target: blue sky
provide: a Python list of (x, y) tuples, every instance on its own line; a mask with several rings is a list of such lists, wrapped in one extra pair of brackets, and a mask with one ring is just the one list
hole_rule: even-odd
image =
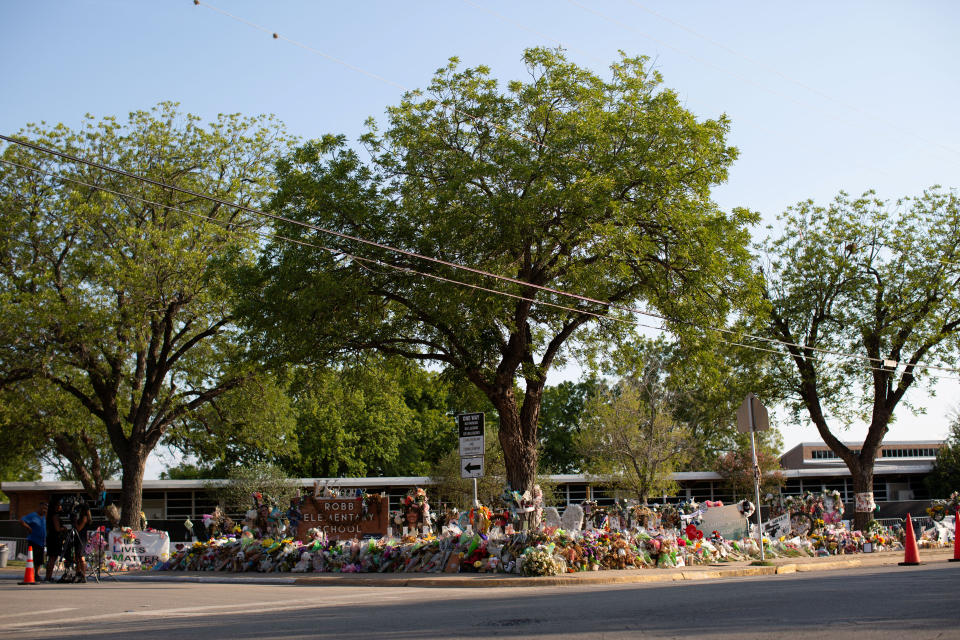
[[(787, 206), (805, 198), (828, 200), (842, 189), (855, 194), (872, 187), (883, 197), (912, 196), (931, 184), (960, 187), (960, 130), (955, 123), (960, 90), (955, 61), (960, 60), (960, 4), (953, 2), (810, 2), (798, 3), (628, 0), (590, 1), (427, 0), (420, 2), (211, 2), (216, 6), (355, 67), (351, 68), (186, 0), (101, 0), (0, 2), (0, 68), (3, 72), (0, 131), (11, 134), (28, 122), (79, 124), (82, 114), (119, 115), (169, 99), (181, 102), (183, 109), (210, 118), (222, 112), (275, 113), (295, 136), (313, 137), (332, 131), (356, 139), (367, 116), (381, 117), (386, 106), (397, 103), (404, 88), (422, 87), (449, 56), (459, 56), (465, 65), (487, 64), (503, 80), (522, 77), (520, 54), (526, 46), (562, 44), (574, 61), (602, 72), (620, 51), (648, 55), (690, 109), (703, 118), (727, 113), (732, 120), (731, 140), (742, 152), (726, 183), (714, 193), (722, 207), (745, 206), (760, 212), (768, 223)], [(933, 400), (915, 392), (914, 401), (929, 408), (929, 414), (915, 419), (903, 408), (887, 439), (937, 438), (945, 436), (948, 410), (960, 400), (960, 382), (944, 381)], [(817, 438), (815, 430), (801, 425), (783, 428), (785, 445)], [(853, 427), (844, 437), (861, 439), (863, 430)]]

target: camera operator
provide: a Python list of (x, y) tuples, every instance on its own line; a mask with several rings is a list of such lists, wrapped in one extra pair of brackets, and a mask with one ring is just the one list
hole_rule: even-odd
[[(48, 546), (49, 558), (46, 571), (46, 581), (50, 582), (53, 568), (58, 558), (62, 557), (67, 561), (73, 560), (76, 565), (76, 578), (78, 582), (86, 582), (86, 565), (83, 553), (87, 531), (91, 518), (89, 509), (83, 501), (70, 497), (57, 499), (56, 508), (48, 513)], [(70, 535), (71, 530), (75, 531), (77, 535)]]

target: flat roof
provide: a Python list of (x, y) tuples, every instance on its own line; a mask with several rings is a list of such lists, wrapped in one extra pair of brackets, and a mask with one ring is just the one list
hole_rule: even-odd
[[(291, 480), (305, 487), (312, 487), (316, 481), (325, 487), (349, 486), (356, 488), (390, 486), (431, 485), (435, 483), (432, 478), (425, 476), (411, 477), (338, 478), (303, 478)], [(229, 482), (225, 479), (208, 479), (158, 480), (144, 480), (142, 485), (143, 491), (152, 490), (201, 489), (213, 486), (222, 486)], [(26, 491), (35, 490), (62, 491), (84, 491), (79, 481), (17, 481), (0, 483), (0, 490)], [(121, 490), (121, 480), (107, 480), (104, 484), (107, 491)]]
[[(324, 486), (357, 488), (376, 487), (390, 487), (429, 486), (436, 483), (432, 478), (425, 476), (408, 477), (336, 478), (309, 478), (293, 479), (303, 487), (312, 487), (316, 481)], [(70, 492), (83, 491), (82, 484), (74, 481), (19, 481), (0, 483), (2, 491), (61, 491)], [(212, 486), (220, 486), (226, 483), (225, 479), (205, 480), (144, 480), (143, 491), (155, 490), (202, 489)], [(830, 477), (851, 476), (850, 471), (843, 464), (832, 467), (824, 467), (797, 469), (778, 469), (786, 478)], [(909, 464), (895, 463), (879, 465), (874, 469), (874, 476), (904, 474), (927, 474), (933, 469), (933, 462), (916, 461)], [(589, 483), (603, 483), (604, 477), (582, 474), (553, 474), (545, 477), (558, 484)], [(674, 472), (671, 477), (676, 481), (707, 481), (724, 479), (719, 473), (710, 471)], [(121, 482), (117, 480), (105, 481), (107, 491), (117, 491), (121, 489)]]
[[(935, 445), (943, 444), (945, 440), (911, 440), (909, 441), (885, 441), (881, 442), (881, 447), (886, 446), (912, 446)], [(821, 441), (817, 442), (802, 442), (794, 447), (799, 446), (820, 446), (827, 447), (828, 445)], [(846, 447), (862, 447), (862, 442), (841, 441)]]

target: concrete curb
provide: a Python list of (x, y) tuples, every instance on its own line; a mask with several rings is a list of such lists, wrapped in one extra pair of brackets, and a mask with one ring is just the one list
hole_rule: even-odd
[[(669, 569), (650, 569), (578, 573), (559, 576), (530, 577), (487, 574), (432, 575), (428, 574), (327, 574), (275, 576), (219, 574), (206, 575), (147, 572), (136, 574), (119, 574), (114, 577), (119, 582), (152, 582), (278, 585), (452, 588), (494, 588), (658, 583), (663, 582), (694, 581), (828, 571), (865, 567), (895, 566), (902, 558), (902, 552), (884, 552), (847, 559), (827, 558), (781, 559), (771, 566), (751, 566), (745, 563), (723, 566), (716, 565)], [(921, 564), (945, 563), (952, 554), (951, 548), (921, 551)], [(0, 569), (0, 580), (20, 579), (23, 573)], [(111, 577), (104, 577), (103, 582), (111, 582)]]

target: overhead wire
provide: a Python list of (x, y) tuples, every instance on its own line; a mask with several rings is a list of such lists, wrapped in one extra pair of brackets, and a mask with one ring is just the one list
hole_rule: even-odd
[[(305, 50), (314, 53), (348, 68), (407, 91), (412, 91), (403, 85), (338, 58), (304, 43), (282, 35), (264, 26), (233, 14), (201, 0), (193, 0), (194, 5), (205, 7), (241, 23), (268, 34), (275, 39), (281, 39)], [(548, 150), (553, 150), (548, 145), (502, 126), (472, 115), (449, 105), (441, 105), (442, 107), (468, 117), (475, 122), (483, 122), (509, 135), (518, 137)], [(873, 362), (883, 363), (884, 359), (869, 358), (869, 356), (852, 355), (799, 344), (789, 345), (806, 350), (812, 350), (844, 357), (866, 358)], [(536, 287), (553, 293), (588, 300), (596, 304), (611, 304), (600, 300), (586, 298), (545, 287)], [(640, 313), (664, 321), (669, 321), (666, 317), (641, 310), (615, 306), (615, 308), (634, 313)], [(786, 341), (779, 341), (762, 336), (750, 335), (751, 339), (769, 342), (777, 342), (787, 345)], [(506, 279), (522, 286), (536, 286), (502, 276), (486, 275)], [(601, 14), (572, 0), (567, 0), (573, 4), (606, 18)], [(473, 269), (462, 265), (445, 264), (454, 268), (461, 268), (469, 271)], [(415, 256), (421, 259), (437, 261), (437, 259), (424, 256)], [(661, 43), (687, 55), (690, 55), (666, 43)], [(662, 42), (642, 32), (641, 34), (658, 42)], [(727, 332), (728, 330), (714, 328), (715, 331)], [(468, 0), (464, 0), (470, 5), (478, 6)], [(404, 252), (402, 250), (389, 248), (388, 250)], [(938, 368), (928, 364), (926, 368)], [(749, 79), (743, 78), (747, 81), (753, 83)]]
[[(305, 50), (314, 53), (348, 68), (407, 91), (411, 90), (401, 84), (347, 62), (311, 46), (280, 34), (264, 26), (245, 19), (201, 0), (193, 0), (194, 5), (203, 6), (241, 23), (267, 34), (271, 34), (274, 39), (281, 39)], [(511, 136), (515, 136), (548, 150), (553, 150), (551, 147), (539, 141), (458, 109), (449, 105), (441, 105), (442, 107), (465, 116), (476, 122), (483, 122)], [(840, 356), (849, 357), (869, 358), (868, 356), (848, 356), (840, 352), (824, 350), (820, 348), (799, 344), (792, 345), (805, 350), (813, 350)], [(640, 32), (644, 36), (687, 55), (691, 55), (695, 59), (709, 65), (713, 64), (700, 59), (655, 38), (646, 33)], [(623, 309), (636, 313), (642, 313), (663, 321), (667, 321), (666, 317), (635, 309)], [(477, 5), (470, 0), (463, 0), (469, 5), (483, 9), (503, 19), (507, 19), (496, 12), (491, 11)], [(573, 0), (567, 0), (572, 3), (609, 20), (614, 20), (580, 4)], [(763, 336), (749, 335), (751, 339), (770, 342), (778, 341)], [(884, 359), (870, 358), (873, 362), (883, 363)], [(608, 304), (598, 300), (589, 300), (597, 304)], [(889, 173), (877, 168), (870, 169), (882, 173)], [(553, 290), (554, 293), (575, 296)], [(748, 82), (753, 81), (734, 74)], [(721, 332), (727, 330), (719, 329), (714, 329)], [(936, 368), (931, 364), (927, 368)], [(431, 259), (421, 256), (420, 259)], [(787, 344), (784, 340), (779, 342)], [(524, 286), (533, 286), (528, 284)]]
[[(228, 232), (236, 234), (245, 233), (259, 236), (266, 239), (278, 240), (316, 249), (359, 262), (387, 268), (409, 274), (422, 276), (446, 283), (464, 287), (573, 313), (592, 316), (601, 321), (612, 321), (668, 333), (673, 333), (665, 327), (642, 323), (634, 319), (623, 318), (582, 308), (571, 307), (461, 281), (372, 258), (352, 254), (340, 248), (316, 244), (276, 233), (268, 233), (245, 228), (234, 229), (239, 223), (207, 216), (177, 206), (151, 200), (138, 195), (120, 191), (87, 182), (58, 173), (0, 158), (1, 163), (37, 173), (54, 177), (61, 180), (118, 196), (134, 199), (146, 204), (178, 212), (226, 227)], [(718, 338), (718, 342), (732, 346), (783, 356), (791, 356), (790, 352)], [(937, 375), (939, 379), (960, 381), (960, 377)], [(892, 371), (889, 369), (871, 366), (865, 367), (872, 371)], [(810, 358), (817, 362), (830, 364), (825, 358)], [(244, 209), (238, 205), (231, 205), (230, 208)]]
[[(310, 229), (346, 240), (353, 241), (387, 251), (510, 283), (526, 288), (535, 289), (616, 310), (632, 314), (639, 314), (666, 322), (672, 322), (666, 316), (565, 291), (532, 283), (410, 251), (283, 216), (173, 185), (96, 162), (20, 139), (0, 134), (0, 140), (26, 147), (38, 151), (156, 186), (213, 202), (250, 213)], [(881, 365), (881, 369), (887, 369), (888, 359), (847, 353), (745, 333), (742, 337), (801, 350), (868, 362)], [(897, 361), (896, 366), (903, 364), (906, 368), (935, 370), (950, 373), (960, 373), (960, 369), (917, 363), (913, 364)], [(687, 321), (678, 322), (699, 330), (710, 330), (721, 334), (741, 336), (737, 331), (702, 325)]]
[(428, 277), (444, 282), (529, 302), (579, 314), (589, 315), (602, 320), (609, 320), (662, 331), (669, 331), (664, 328), (593, 311), (586, 309), (565, 306), (554, 303), (460, 281), (427, 272), (422, 272), (412, 268), (358, 255), (352, 254), (340, 248), (316, 244), (276, 233), (268, 233), (245, 228), (239, 229), (229, 229), (229, 227), (237, 227), (239, 223), (207, 216), (181, 207), (148, 199), (138, 195), (120, 191), (67, 176), (37, 167), (30, 166), (0, 158), (0, 163), (20, 168), (29, 171), (54, 177), (61, 180), (121, 197), (133, 199), (149, 205), (175, 211), (226, 227), (233, 233), (249, 233), (268, 239), (275, 239), (321, 250), (355, 261), (389, 268), (406, 273)]

